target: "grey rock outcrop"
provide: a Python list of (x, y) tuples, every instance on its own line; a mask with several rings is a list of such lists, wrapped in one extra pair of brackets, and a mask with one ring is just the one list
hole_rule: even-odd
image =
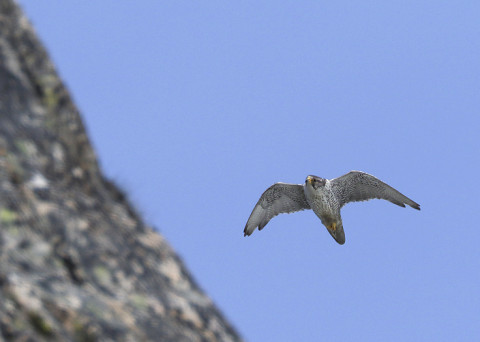
[(0, 341), (239, 341), (240, 337), (195, 282), (178, 257), (162, 236), (147, 226), (129, 203), (125, 194), (103, 176), (77, 110), (31, 26), (14, 1), (0, 0)]

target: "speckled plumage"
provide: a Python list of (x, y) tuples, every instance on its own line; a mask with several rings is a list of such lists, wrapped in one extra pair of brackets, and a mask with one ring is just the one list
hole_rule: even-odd
[(295, 184), (277, 183), (268, 188), (262, 195), (253, 210), (244, 229), (244, 236), (251, 235), (257, 227), (261, 230), (272, 218), (281, 213), (290, 213), (311, 208), (320, 219), (334, 239), (340, 244), (345, 244), (345, 237), (340, 210), (346, 203), (357, 201), (364, 201), (374, 198), (385, 199), (404, 208), (406, 204), (419, 211), (421, 206), (377, 178), (361, 171), (352, 171), (342, 176), (331, 180), (324, 179), (316, 176), (308, 176), (304, 184)]

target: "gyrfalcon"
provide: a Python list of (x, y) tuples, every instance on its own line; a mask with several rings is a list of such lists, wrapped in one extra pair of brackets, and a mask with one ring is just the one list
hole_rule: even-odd
[(398, 191), (370, 174), (359, 171), (352, 171), (342, 176), (331, 180), (311, 175), (307, 177), (304, 184), (297, 184), (277, 183), (269, 187), (262, 195), (253, 210), (246, 224), (244, 231), (244, 236), (251, 235), (256, 228), (260, 230), (274, 217), (282, 213), (290, 213), (308, 209), (312, 209), (326, 227), (331, 236), (340, 244), (345, 244), (345, 236), (340, 213), (340, 209), (347, 203), (355, 201), (363, 201), (375, 198), (387, 200), (402, 207), (406, 204), (415, 209), (420, 210), (420, 205), (402, 194)]

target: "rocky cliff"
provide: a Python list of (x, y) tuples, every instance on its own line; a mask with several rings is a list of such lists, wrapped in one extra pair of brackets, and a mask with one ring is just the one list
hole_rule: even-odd
[(145, 224), (121, 190), (103, 176), (77, 110), (31, 26), (14, 1), (0, 0), (0, 331), (0, 341), (239, 341), (239, 336), (194, 281), (178, 257), (162, 236)]

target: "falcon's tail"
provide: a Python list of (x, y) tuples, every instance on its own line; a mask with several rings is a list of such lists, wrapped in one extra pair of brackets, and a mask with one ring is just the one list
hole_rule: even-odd
[(333, 223), (328, 226), (327, 225), (327, 229), (330, 234), (335, 240), (338, 244), (343, 245), (345, 242), (345, 235), (343, 227), (342, 220)]

